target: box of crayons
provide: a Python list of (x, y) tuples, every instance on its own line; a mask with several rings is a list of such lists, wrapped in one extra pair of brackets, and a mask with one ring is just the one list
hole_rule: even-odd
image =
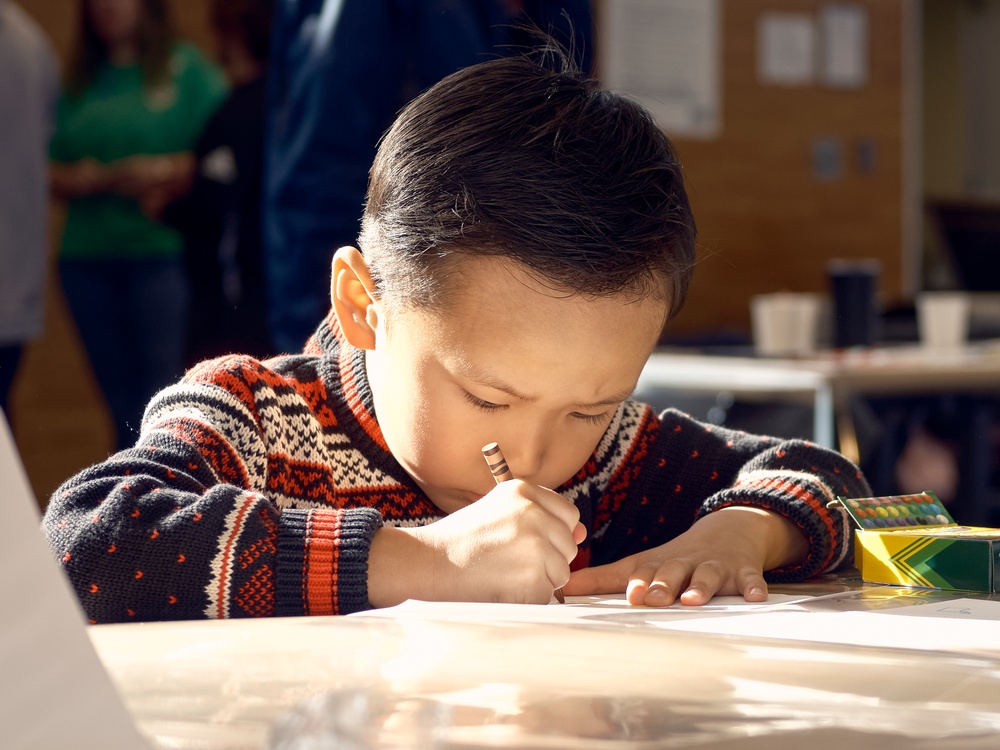
[(840, 498), (835, 502), (843, 507), (858, 526), (855, 535), (855, 562), (863, 581), (930, 588), (1000, 593), (1000, 529), (958, 525), (933, 492), (919, 494), (863, 498)]

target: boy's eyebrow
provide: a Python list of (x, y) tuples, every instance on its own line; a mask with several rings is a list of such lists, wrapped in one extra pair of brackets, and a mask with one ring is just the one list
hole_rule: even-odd
[[(477, 383), (505, 393), (515, 399), (521, 401), (529, 402), (537, 400), (536, 396), (527, 395), (520, 392), (512, 386), (501, 380), (494, 375), (476, 370), (471, 370), (465, 374), (472, 380)], [(597, 408), (607, 406), (616, 406), (629, 398), (636, 388), (634, 386), (626, 390), (614, 394), (604, 399), (589, 403), (576, 403), (571, 405), (572, 408), (583, 409)]]

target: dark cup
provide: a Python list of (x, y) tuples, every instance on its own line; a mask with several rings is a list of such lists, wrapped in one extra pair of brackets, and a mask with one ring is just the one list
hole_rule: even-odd
[(832, 260), (827, 267), (833, 302), (833, 344), (835, 348), (866, 347), (872, 346), (878, 338), (877, 290), (879, 274), (879, 263), (874, 260)]

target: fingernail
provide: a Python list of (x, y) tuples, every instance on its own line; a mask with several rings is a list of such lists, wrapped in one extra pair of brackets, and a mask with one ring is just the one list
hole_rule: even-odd
[(653, 583), (649, 587), (645, 595), (646, 601), (661, 602), (668, 600), (668, 592), (665, 586)]
[(711, 597), (705, 595), (701, 589), (696, 587), (692, 587), (683, 592), (680, 598), (681, 603), (690, 606), (699, 606), (708, 601)]

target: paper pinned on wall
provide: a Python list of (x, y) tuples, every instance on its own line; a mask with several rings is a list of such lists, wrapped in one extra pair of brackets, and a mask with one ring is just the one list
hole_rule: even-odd
[(757, 79), (764, 84), (787, 86), (811, 85), (815, 79), (816, 57), (816, 25), (812, 16), (800, 13), (762, 13), (757, 22)]
[(821, 75), (822, 82), (830, 87), (857, 88), (866, 85), (869, 73), (868, 46), (868, 17), (866, 9), (859, 4), (849, 3), (832, 3), (824, 6), (821, 12), (820, 21), (822, 32), (822, 52)]
[(605, 4), (604, 32), (602, 37), (601, 78), (607, 88), (632, 96), (649, 109), (660, 125), (672, 137), (713, 138), (721, 131), (721, 21), (718, 0), (616, 0)]

